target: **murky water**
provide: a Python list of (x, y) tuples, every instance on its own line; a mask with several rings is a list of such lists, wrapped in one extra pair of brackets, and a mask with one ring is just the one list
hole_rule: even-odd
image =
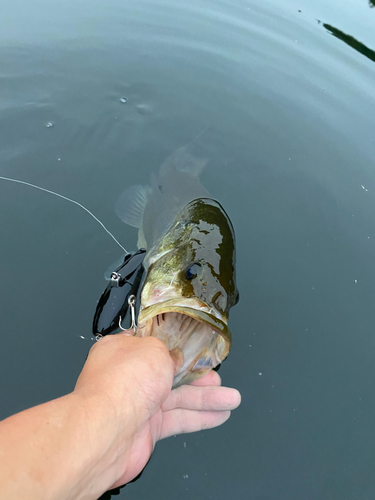
[[(227, 424), (216, 430), (172, 438), (158, 444), (154, 456), (139, 480), (123, 489), (118, 498), (194, 499), (311, 500), (364, 500), (373, 498), (375, 487), (375, 306), (375, 84), (375, 7), (366, 0), (295, 1), (195, 0), (188, 2), (145, 0), (94, 2), (68, 0), (57, 5), (43, 0), (2, 2), (0, 22), (0, 173), (38, 184), (80, 201), (102, 219), (128, 249), (136, 248), (136, 231), (123, 225), (114, 212), (115, 199), (128, 185), (145, 182), (169, 154), (207, 128), (199, 147), (201, 155), (209, 160), (202, 182), (230, 213), (237, 235), (239, 304), (232, 312), (233, 349), (220, 371), (224, 383), (239, 388), (244, 401)], [(0, 418), (71, 391), (91, 343), (79, 337), (89, 336), (96, 301), (104, 288), (103, 272), (122, 253), (95, 222), (73, 205), (27, 187), (0, 182), (1, 272)]]

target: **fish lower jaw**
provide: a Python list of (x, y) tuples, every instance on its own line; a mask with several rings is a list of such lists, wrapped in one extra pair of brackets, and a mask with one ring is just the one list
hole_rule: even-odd
[[(225, 359), (229, 352), (231, 344), (230, 333), (225, 323), (217, 324), (217, 319), (202, 311), (197, 311), (186, 307), (168, 306), (157, 308), (151, 305), (152, 311), (143, 310), (140, 314), (138, 336), (155, 336), (164, 342), (170, 351), (177, 348), (183, 353), (183, 363), (181, 368), (174, 378), (173, 385), (175, 387), (199, 378), (218, 365)], [(150, 314), (144, 314), (142, 319), (142, 312)]]

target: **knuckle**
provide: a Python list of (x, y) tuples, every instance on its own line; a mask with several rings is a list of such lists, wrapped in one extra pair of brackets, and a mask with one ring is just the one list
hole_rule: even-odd
[(166, 345), (162, 341), (157, 338), (153, 337), (149, 337), (144, 339), (144, 340), (148, 347), (147, 360), (149, 368), (154, 372), (155, 376), (163, 378), (168, 373), (173, 371), (173, 362), (168, 349)]
[(154, 350), (156, 355), (156, 353), (162, 357), (166, 357), (170, 358), (169, 353), (169, 351), (166, 345), (159, 339), (155, 337), (147, 337), (149, 338), (145, 339), (148, 343), (150, 348)]

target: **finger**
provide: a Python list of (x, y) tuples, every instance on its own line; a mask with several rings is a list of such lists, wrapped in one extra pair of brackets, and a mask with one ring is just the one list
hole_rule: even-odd
[(170, 436), (185, 433), (194, 432), (219, 426), (229, 419), (231, 412), (229, 411), (220, 411), (216, 412), (206, 411), (195, 411), (180, 409), (173, 410), (163, 413), (163, 421), (160, 436), (160, 440)]
[(221, 386), (221, 377), (216, 371), (212, 370), (211, 371), (201, 378), (190, 383), (189, 385), (196, 386)]
[(126, 330), (122, 330), (120, 333), (120, 335), (129, 336), (134, 336), (135, 334), (134, 330), (132, 329), (128, 329)]
[(162, 406), (162, 411), (168, 411), (177, 408), (181, 408), (191, 410), (211, 410), (215, 411), (232, 410), (238, 407), (241, 401), (240, 393), (235, 389), (224, 387), (199, 387), (186, 385), (178, 388), (172, 391)]

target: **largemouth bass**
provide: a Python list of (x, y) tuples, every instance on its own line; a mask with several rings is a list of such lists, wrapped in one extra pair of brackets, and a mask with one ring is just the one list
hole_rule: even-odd
[(134, 186), (123, 193), (117, 203), (116, 212), (124, 222), (138, 228), (138, 247), (145, 247), (147, 252), (144, 264), (146, 270), (141, 292), (141, 301), (138, 319), (138, 336), (156, 336), (164, 342), (170, 351), (177, 348), (183, 353), (183, 365), (174, 378), (174, 387), (197, 379), (222, 362), (227, 356), (231, 347), (231, 333), (228, 327), (229, 310), (238, 300), (235, 276), (235, 237), (232, 224), (221, 204), (213, 199), (199, 181), (199, 176), (206, 162), (193, 156), (185, 147), (178, 150), (162, 164), (158, 176), (151, 176), (151, 186)]

